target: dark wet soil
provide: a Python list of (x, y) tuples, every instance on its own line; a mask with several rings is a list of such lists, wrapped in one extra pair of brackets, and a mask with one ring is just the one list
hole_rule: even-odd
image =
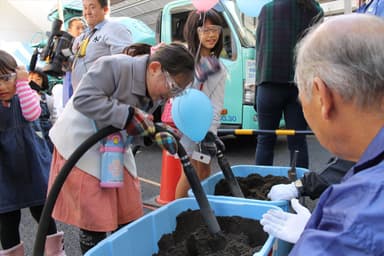
[[(290, 182), (288, 178), (283, 176), (278, 176), (268, 175), (264, 177), (260, 175), (255, 173), (256, 174), (251, 174), (245, 177), (236, 177), (236, 178), (245, 197), (246, 198), (262, 200), (268, 200), (267, 195), (273, 185), (280, 184), (289, 184)], [(225, 179), (221, 179), (218, 183), (216, 183), (214, 195), (233, 196)]]
[(222, 232), (222, 236), (214, 236), (210, 235), (203, 220), (199, 210), (187, 210), (178, 215), (177, 220), (176, 229), (173, 233), (163, 235), (158, 243), (159, 247), (159, 252), (153, 255), (162, 256), (249, 256), (260, 250), (268, 237), (268, 235), (263, 231), (259, 221), (251, 219), (235, 216), (226, 217), (222, 216), (217, 217)]

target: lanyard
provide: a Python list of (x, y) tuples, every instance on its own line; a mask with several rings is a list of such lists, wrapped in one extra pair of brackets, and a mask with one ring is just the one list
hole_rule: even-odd
[(86, 54), (86, 49), (88, 45), (90, 40), (95, 33), (97, 29), (95, 27), (88, 35), (85, 39), (83, 39), (78, 50), (76, 55), (79, 57), (84, 57)]
[(95, 33), (97, 29), (95, 27), (88, 35), (84, 40), (85, 35), (84, 35), (79, 47), (77, 50), (74, 61), (73, 62), (72, 68), (73, 70), (77, 62), (78, 58), (81, 58), (85, 56), (86, 54), (86, 49), (88, 45), (90, 40)]

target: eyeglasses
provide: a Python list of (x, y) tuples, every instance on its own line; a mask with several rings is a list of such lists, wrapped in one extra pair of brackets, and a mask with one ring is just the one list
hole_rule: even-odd
[(174, 97), (180, 95), (184, 90), (184, 88), (183, 88), (176, 83), (174, 79), (170, 76), (169, 72), (165, 71), (163, 71), (164, 75), (165, 75), (166, 83), (167, 86), (170, 91), (171, 95)]
[(201, 34), (206, 35), (212, 34), (210, 33), (216, 34), (220, 33), (222, 29), (222, 27), (218, 25), (211, 25), (209, 26), (203, 27), (199, 27), (197, 28), (199, 33), (203, 33)]
[(16, 77), (16, 73), (8, 73), (10, 74), (6, 74), (0, 75), (0, 81), (7, 82), (15, 78)]

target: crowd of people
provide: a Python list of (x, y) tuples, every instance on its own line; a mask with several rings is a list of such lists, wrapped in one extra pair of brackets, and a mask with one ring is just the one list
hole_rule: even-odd
[[(39, 221), (47, 194), (65, 163), (79, 145), (99, 130), (109, 126), (117, 128), (124, 141), (123, 174), (122, 186), (106, 188), (100, 186), (102, 153), (100, 148), (102, 141), (88, 150), (72, 169), (55, 203), (46, 238), (45, 255), (53, 256), (65, 255), (63, 232), (57, 230), (55, 220), (78, 227), (80, 250), (84, 254), (112, 232), (143, 216), (141, 191), (134, 158), (130, 145), (133, 137), (152, 138), (156, 132), (152, 113), (166, 101), (181, 94), (187, 88), (195, 88), (207, 95), (213, 106), (214, 117), (209, 130), (217, 135), (223, 106), (227, 71), (220, 58), (224, 43), (222, 15), (215, 8), (202, 13), (193, 10), (189, 13), (183, 33), (187, 46), (181, 43), (160, 44), (156, 47), (133, 42), (131, 32), (124, 25), (107, 20), (108, 0), (83, 0), (83, 18), (75, 17), (69, 21), (68, 31), (75, 38), (72, 45), (73, 62), (67, 64), (63, 84), (56, 87), (52, 96), (48, 94), (48, 76), (39, 68), (26, 72), (9, 53), (0, 50), (0, 220), (0, 256), (21, 256), (26, 253), (19, 232), (22, 208), (29, 208), (34, 220)], [(383, 13), (372, 11), (371, 5), (381, 6), (382, 0), (374, 0), (361, 7), (358, 14), (341, 15), (324, 20), (324, 12), (315, 0), (275, 0), (265, 5), (259, 14), (256, 32), (256, 85), (255, 108), (260, 129), (276, 130), (283, 115), (288, 129), (305, 130), (310, 127), (322, 145), (335, 156), (321, 172), (310, 172), (290, 184), (274, 185), (268, 195), (271, 200), (290, 200), (295, 213), (273, 210), (266, 213), (261, 220), (264, 230), (278, 238), (295, 244), (289, 255), (337, 255), (341, 252), (347, 255), (383, 255), (383, 230), (381, 205), (383, 201), (384, 183), (381, 173), (384, 169), (384, 46), (384, 20), (378, 17)], [(205, 138), (198, 144), (183, 134), (180, 139), (200, 180), (207, 178), (211, 174), (210, 161), (203, 162), (193, 156), (195, 152), (211, 157), (215, 157), (215, 144)], [(255, 159), (256, 165), (272, 165), (276, 135), (258, 135)], [(295, 151), (299, 151), (297, 165), (305, 168), (309, 167), (307, 143), (304, 134), (287, 137), (291, 160)], [(175, 192), (175, 198), (187, 197), (188, 179), (182, 173)], [(299, 196), (309, 196), (320, 200), (312, 213), (298, 202)]]

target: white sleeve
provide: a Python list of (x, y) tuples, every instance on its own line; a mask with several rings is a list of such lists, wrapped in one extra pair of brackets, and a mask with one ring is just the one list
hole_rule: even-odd
[(63, 110), (63, 106), (62, 102), (63, 98), (62, 91), (63, 93), (63, 85), (61, 84), (57, 84), (53, 87), (52, 91), (53, 105), (53, 109), (51, 113), (51, 120), (53, 124), (58, 118), (61, 114)]

